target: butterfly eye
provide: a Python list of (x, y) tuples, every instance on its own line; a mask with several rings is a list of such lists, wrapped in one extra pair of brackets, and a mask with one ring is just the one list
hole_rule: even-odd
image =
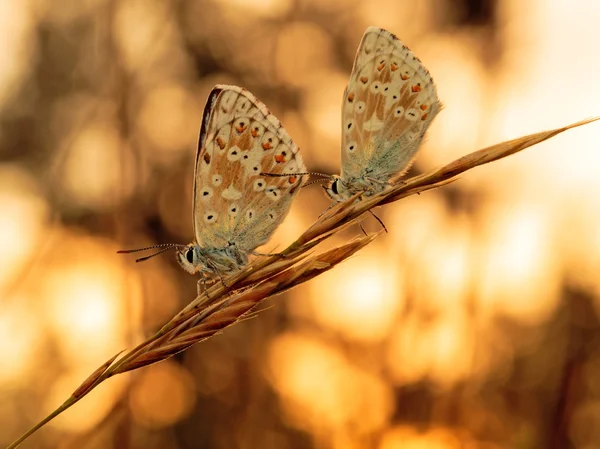
[(336, 180), (332, 183), (331, 188), (331, 190), (337, 195), (339, 193), (337, 188), (338, 180)]
[(189, 248), (187, 252), (186, 253), (186, 258), (189, 263), (192, 264), (194, 260), (194, 252), (193, 248)]

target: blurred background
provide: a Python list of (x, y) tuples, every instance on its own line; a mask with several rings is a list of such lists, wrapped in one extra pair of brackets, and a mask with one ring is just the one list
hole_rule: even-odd
[[(143, 341), (195, 296), (197, 279), (180, 270), (171, 253), (140, 264), (116, 250), (162, 243), (189, 243), (192, 239), (191, 195), (197, 135), (206, 96), (217, 82), (245, 86), (266, 104), (297, 142), (309, 170), (339, 173), (340, 105), (357, 46), (366, 27), (375, 24), (397, 34), (430, 69), (445, 107), (430, 129), (411, 174), (431, 170), (484, 146), (600, 114), (599, 3), (593, 0), (410, 0), (124, 0), (3, 0), (0, 9), (0, 447), (7, 444), (62, 403), (95, 368), (115, 353)], [(268, 303), (269, 310), (167, 361), (109, 381), (27, 441), (23, 448), (248, 448), (399, 449), (594, 448), (600, 446), (600, 124), (591, 123), (509, 158), (464, 174), (457, 183), (378, 209), (390, 232), (334, 270)], [(316, 184), (301, 191), (288, 218), (263, 251), (282, 249), (310, 225), (330, 203)], [(356, 228), (330, 243), (335, 244), (360, 233)], [(374, 219), (366, 219), (367, 230), (380, 229)]]

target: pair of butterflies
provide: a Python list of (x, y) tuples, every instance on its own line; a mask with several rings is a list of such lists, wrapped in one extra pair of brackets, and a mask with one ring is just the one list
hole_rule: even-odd
[[(192, 274), (200, 272), (203, 278), (230, 274), (244, 267), (255, 249), (266, 242), (288, 213), (293, 199), (304, 183), (306, 172), (299, 150), (276, 117), (249, 91), (235, 86), (217, 85), (210, 93), (205, 107), (200, 133), (195, 168), (193, 203), (195, 242), (189, 245), (159, 245), (162, 249), (156, 254), (177, 247), (177, 260), (184, 269)], [(340, 176), (333, 175), (325, 191), (334, 203), (341, 202), (360, 192), (370, 195), (387, 189), (407, 171), (429, 125), (441, 107), (432, 78), (418, 58), (391, 32), (371, 26), (366, 31), (359, 46), (348, 86), (345, 91), (342, 108), (342, 170)], [(147, 248), (119, 252), (141, 251)]]

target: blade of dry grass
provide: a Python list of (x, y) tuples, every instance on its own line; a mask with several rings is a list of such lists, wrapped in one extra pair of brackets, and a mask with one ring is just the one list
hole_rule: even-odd
[(356, 219), (373, 207), (393, 202), (403, 198), (453, 182), (459, 174), (476, 167), (505, 157), (548, 139), (569, 129), (593, 122), (599, 118), (591, 118), (560, 128), (530, 135), (498, 144), (469, 154), (437, 170), (412, 178), (378, 194), (356, 201), (358, 195), (327, 210), (319, 219), (279, 256), (259, 257), (238, 273), (213, 285), (187, 305), (154, 335), (117, 359), (120, 354), (115, 355), (90, 375), (60, 407), (29, 430), (6, 449), (14, 449), (29, 436), (82, 398), (105, 380), (115, 375), (134, 370), (166, 359), (221, 332), (228, 327), (248, 317), (259, 303), (270, 297), (281, 293), (309, 280), (334, 267), (373, 241), (378, 234), (355, 239), (343, 245), (317, 255), (312, 254), (315, 246), (341, 230), (351, 226)]

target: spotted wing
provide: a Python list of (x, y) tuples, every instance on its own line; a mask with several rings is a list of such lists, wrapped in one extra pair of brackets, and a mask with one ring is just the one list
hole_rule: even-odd
[[(265, 105), (247, 90), (236, 86), (217, 85), (210, 94), (205, 109), (196, 162), (196, 172), (194, 190), (194, 225), (197, 242), (204, 247), (220, 248), (234, 242), (242, 251), (251, 252), (267, 240), (289, 212), (292, 200), (304, 181), (303, 177), (292, 174), (306, 171), (297, 147), (293, 142), (277, 118), (269, 112)], [(290, 174), (290, 177), (261, 177), (261, 172), (276, 174)]]
[(359, 46), (350, 79), (344, 95), (342, 110), (342, 179), (346, 181), (367, 176), (385, 182), (401, 176), (409, 167), (429, 125), (441, 108), (433, 80), (419, 59), (392, 33), (376, 27), (370, 27), (366, 31)]

